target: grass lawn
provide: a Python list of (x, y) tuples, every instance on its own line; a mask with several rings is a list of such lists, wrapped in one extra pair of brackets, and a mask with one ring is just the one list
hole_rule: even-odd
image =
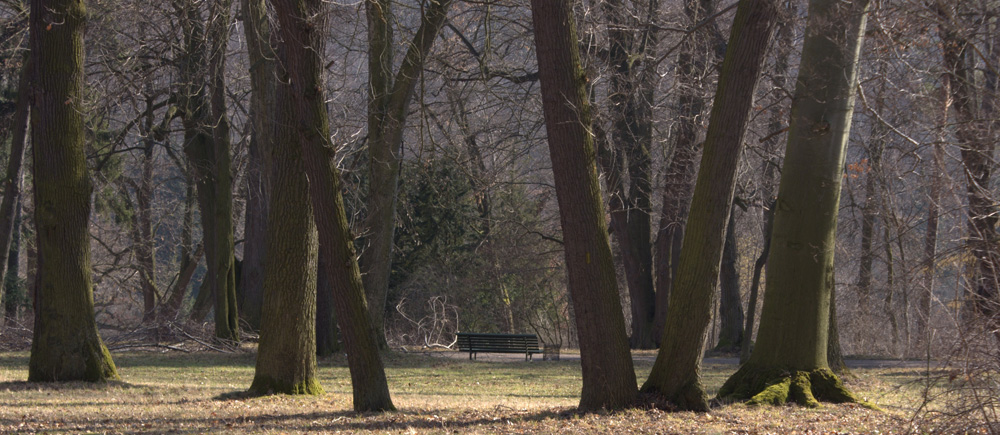
[[(897, 433), (919, 430), (908, 421), (921, 399), (921, 369), (856, 369), (848, 384), (857, 394), (883, 407), (883, 413), (852, 405), (828, 405), (820, 408), (721, 406), (706, 414), (638, 410), (609, 414), (576, 415), (571, 409), (577, 404), (581, 384), (579, 361), (499, 361), (484, 357), (478, 361), (421, 354), (393, 354), (386, 357), (390, 388), (399, 413), (357, 415), (352, 412), (350, 380), (343, 357), (320, 361), (320, 377), (327, 394), (308, 397), (279, 396), (233, 399), (231, 393), (243, 391), (251, 384), (254, 368), (254, 354), (127, 353), (113, 354), (124, 381), (103, 385), (80, 383), (44, 384), (26, 382), (28, 353), (0, 353), (0, 433), (281, 433), (328, 432), (423, 433), (555, 433)], [(723, 364), (710, 364), (702, 368), (708, 392), (713, 394), (737, 367)], [(637, 377), (642, 383), (653, 364), (646, 358), (636, 363)]]

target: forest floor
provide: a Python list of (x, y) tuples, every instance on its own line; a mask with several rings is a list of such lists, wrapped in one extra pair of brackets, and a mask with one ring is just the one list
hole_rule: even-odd
[[(397, 412), (359, 415), (352, 412), (349, 376), (343, 356), (320, 360), (319, 376), (326, 394), (311, 397), (279, 396), (237, 399), (233, 393), (247, 389), (254, 375), (254, 354), (250, 351), (237, 353), (117, 353), (113, 354), (123, 381), (97, 385), (82, 383), (39, 384), (27, 382), (27, 352), (0, 352), (0, 433), (308, 433), (341, 432), (404, 433), (739, 433), (919, 433), (931, 430), (912, 420), (925, 394), (926, 367), (854, 368), (846, 384), (861, 397), (880, 406), (881, 412), (854, 405), (825, 404), (816, 410), (797, 407), (750, 407), (740, 404), (719, 405), (709, 413), (669, 413), (657, 410), (634, 410), (617, 413), (577, 414), (573, 410), (579, 399), (581, 380), (579, 361), (569, 351), (561, 362), (486, 357), (470, 362), (465, 353), (393, 353), (386, 356), (387, 373)], [(737, 367), (729, 361), (708, 359), (703, 367), (703, 380), (712, 395)], [(651, 369), (653, 352), (638, 352), (634, 361), (640, 384)]]

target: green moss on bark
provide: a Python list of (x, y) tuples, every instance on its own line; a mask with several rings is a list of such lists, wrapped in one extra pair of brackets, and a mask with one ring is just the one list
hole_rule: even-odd
[(857, 399), (842, 383), (837, 375), (827, 368), (814, 369), (810, 371), (789, 369), (778, 367), (761, 367), (745, 363), (722, 387), (718, 393), (718, 399), (730, 401), (744, 401), (752, 405), (781, 405), (787, 403), (794, 403), (807, 407), (819, 407), (819, 402), (842, 403), (856, 403), (869, 408), (878, 409), (875, 405)]

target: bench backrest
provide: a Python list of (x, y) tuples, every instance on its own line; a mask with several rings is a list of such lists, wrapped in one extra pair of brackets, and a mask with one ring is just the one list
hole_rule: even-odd
[(465, 351), (473, 351), (522, 352), (539, 349), (539, 342), (537, 336), (533, 334), (500, 334), (478, 333), (469, 333), (459, 332), (457, 335), (457, 343), (460, 350)]

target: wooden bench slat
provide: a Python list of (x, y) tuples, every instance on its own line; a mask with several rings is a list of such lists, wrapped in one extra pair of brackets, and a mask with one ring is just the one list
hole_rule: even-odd
[(530, 359), (531, 355), (537, 353), (543, 353), (539, 346), (539, 339), (533, 334), (506, 334), (484, 333), (469, 333), (461, 332), (457, 334), (457, 342), (460, 351), (465, 351), (470, 353), (470, 359), (473, 359), (476, 353), (480, 352), (489, 353), (525, 353), (526, 359)]

